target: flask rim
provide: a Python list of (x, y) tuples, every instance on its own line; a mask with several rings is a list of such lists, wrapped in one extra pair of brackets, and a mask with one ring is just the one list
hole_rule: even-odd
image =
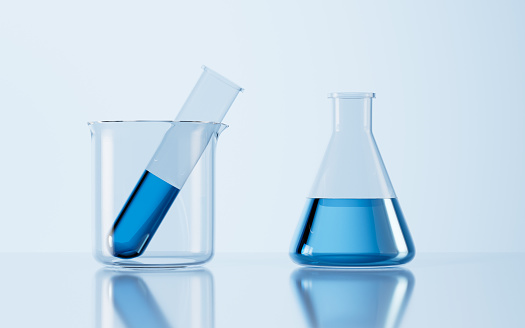
[(328, 94), (328, 98), (333, 98), (352, 99), (376, 98), (375, 97), (375, 93), (369, 92), (332, 92)]

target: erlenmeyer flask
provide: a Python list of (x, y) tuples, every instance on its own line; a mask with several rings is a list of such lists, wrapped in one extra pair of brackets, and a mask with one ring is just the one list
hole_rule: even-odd
[(332, 93), (328, 96), (332, 102), (334, 117), (333, 133), (291, 246), (290, 253), (292, 260), (298, 264), (320, 266), (379, 266), (403, 264), (410, 261), (415, 256), (415, 249), (402, 212), (381, 157), (371, 130), (371, 112), (373, 93)]

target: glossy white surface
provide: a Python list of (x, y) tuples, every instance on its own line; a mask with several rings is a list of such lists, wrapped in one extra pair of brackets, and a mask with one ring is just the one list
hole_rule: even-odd
[(219, 254), (208, 266), (194, 270), (176, 270), (156, 272), (131, 271), (117, 272), (104, 269), (85, 253), (2, 253), (0, 257), (3, 264), (0, 283), (1, 327), (233, 327), (524, 327), (523, 312), (525, 253), (433, 254), (418, 254), (413, 262), (401, 268), (376, 270), (326, 270), (304, 269), (293, 264), (285, 254)]

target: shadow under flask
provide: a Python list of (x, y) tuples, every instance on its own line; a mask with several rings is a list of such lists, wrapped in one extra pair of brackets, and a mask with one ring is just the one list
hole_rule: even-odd
[(389, 178), (372, 133), (371, 116), (373, 93), (345, 93), (329, 93), (334, 113), (333, 133), (291, 245), (290, 254), (293, 261), (301, 265), (354, 267), (365, 266), (389, 266), (407, 263), (414, 258), (415, 248), (397, 198)]

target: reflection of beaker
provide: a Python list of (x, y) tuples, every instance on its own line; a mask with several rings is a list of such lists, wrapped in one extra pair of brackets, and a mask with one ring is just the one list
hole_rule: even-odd
[(102, 269), (97, 272), (96, 279), (97, 288), (96, 311), (97, 327), (124, 327), (128, 328), (139, 327), (214, 327), (214, 307), (213, 276), (207, 269), (172, 271), (124, 271), (120, 272), (106, 269)]
[(310, 327), (359, 327), (390, 328), (399, 327), (405, 310), (408, 304), (414, 285), (414, 277), (410, 271), (403, 269), (367, 270), (334, 270), (302, 268), (294, 271), (291, 278), (299, 300)]
[(415, 249), (402, 212), (373, 136), (371, 126), (371, 114), (373, 93), (334, 93), (329, 96), (332, 100), (334, 115), (333, 133), (298, 227), (290, 249), (290, 256), (296, 263), (317, 266), (386, 266), (406, 263), (414, 257)]

